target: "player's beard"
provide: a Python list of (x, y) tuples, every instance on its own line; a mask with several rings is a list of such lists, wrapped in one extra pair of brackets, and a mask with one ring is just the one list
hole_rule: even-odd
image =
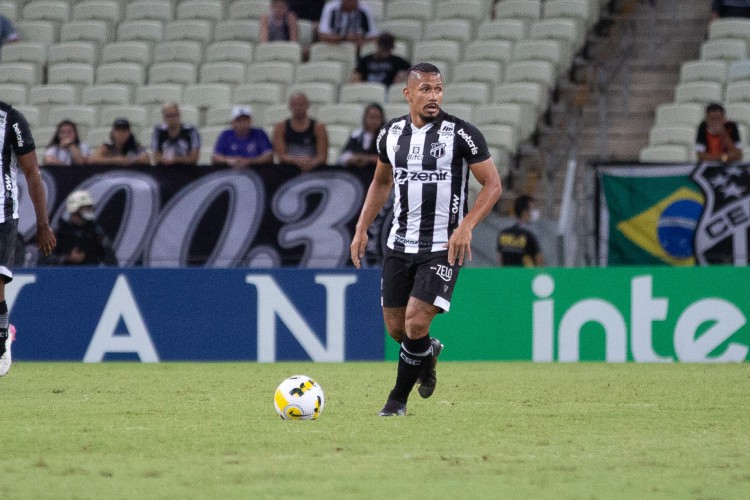
[(437, 111), (434, 115), (427, 115), (420, 113), (419, 114), (420, 119), (426, 123), (430, 123), (436, 121), (436, 120), (440, 113), (441, 109), (438, 105), (438, 107)]

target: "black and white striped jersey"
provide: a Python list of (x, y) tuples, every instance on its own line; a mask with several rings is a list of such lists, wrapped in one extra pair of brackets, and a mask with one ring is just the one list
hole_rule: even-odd
[(2, 177), (2, 190), (3, 194), (2, 205), (0, 212), (0, 223), (18, 218), (18, 194), (17, 175), (18, 171), (17, 156), (35, 151), (35, 146), (28, 123), (24, 116), (10, 105), (0, 101), (0, 170)]
[(389, 248), (406, 253), (420, 253), (443, 251), (453, 231), (459, 224), (468, 210), (469, 165), (486, 160), (490, 155), (484, 136), (477, 128), (465, 121), (441, 111), (436, 120), (419, 129), (413, 124), (409, 114), (392, 120), (380, 131), (377, 141), (379, 160), (392, 166), (395, 192), (393, 221), (387, 244)]

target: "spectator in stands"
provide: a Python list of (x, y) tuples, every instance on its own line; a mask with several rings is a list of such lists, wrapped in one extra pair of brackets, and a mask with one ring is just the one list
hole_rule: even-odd
[(367, 5), (360, 4), (358, 0), (332, 0), (325, 5), (321, 15), (318, 33), (320, 41), (332, 43), (351, 42), (355, 44), (358, 50), (364, 43), (374, 40), (379, 34), (371, 11)]
[(713, 19), (729, 17), (741, 17), (750, 18), (750, 0), (712, 0), (711, 6)]
[(19, 36), (14, 25), (11, 20), (4, 15), (0, 14), (0, 49), (4, 43), (11, 43), (19, 40)]
[(411, 66), (410, 62), (397, 55), (393, 54), (395, 39), (392, 34), (384, 32), (378, 36), (375, 52), (359, 59), (357, 66), (354, 71), (351, 80), (353, 82), (359, 82), (363, 81), (381, 83), (388, 86), (394, 83), (401, 83), (406, 81), (406, 75), (408, 70)]
[(40, 264), (57, 265), (117, 266), (118, 262), (109, 239), (104, 231), (95, 219), (95, 209), (93, 199), (88, 191), (78, 190), (71, 193), (66, 200), (66, 216), (60, 220), (57, 230), (58, 245), (50, 255), (41, 259)]
[(327, 163), (328, 141), (326, 126), (308, 116), (309, 102), (304, 93), (293, 93), (289, 99), (289, 108), (291, 112), (291, 118), (278, 123), (274, 126), (273, 139), (273, 149), (279, 162), (296, 166), (302, 172), (309, 171)]
[(48, 144), (44, 154), (44, 166), (61, 166), (82, 165), (86, 163), (91, 153), (89, 146), (80, 140), (76, 123), (70, 120), (64, 120), (58, 123), (54, 136)]
[(297, 42), (299, 39), (297, 17), (295, 13), (290, 11), (287, 0), (271, 0), (269, 13), (263, 16), (260, 21), (260, 26), (259, 41), (263, 43), (275, 41), (290, 41)]
[(116, 118), (113, 123), (109, 141), (99, 146), (89, 158), (88, 164), (98, 164), (128, 166), (141, 166), (150, 164), (150, 160), (148, 152), (137, 140), (131, 130), (130, 122), (124, 118)]
[(726, 119), (724, 107), (716, 102), (706, 106), (706, 118), (698, 126), (695, 148), (699, 162), (712, 161), (727, 163), (738, 161), (742, 159), (742, 146), (737, 125), (733, 122)]
[(217, 139), (212, 157), (212, 163), (226, 165), (234, 169), (242, 169), (258, 165), (269, 164), (273, 163), (273, 150), (270, 140), (263, 129), (252, 127), (252, 110), (245, 106), (235, 106), (232, 110), (231, 128), (223, 131)]
[(182, 123), (179, 105), (173, 102), (168, 102), (162, 105), (161, 111), (163, 123), (154, 127), (151, 139), (151, 145), (156, 165), (162, 166), (177, 165), (197, 165), (201, 146), (199, 133), (196, 126)]
[(316, 34), (318, 30), (318, 26), (326, 0), (288, 0), (288, 3), (290, 11), (296, 14), (297, 18), (302, 20), (309, 21), (313, 24), (314, 31)]
[(378, 159), (377, 150), (376, 139), (380, 130), (385, 125), (385, 116), (383, 108), (378, 103), (371, 103), (365, 109), (362, 121), (362, 126), (354, 130), (344, 147), (338, 161), (341, 166), (353, 168), (374, 167)]
[(501, 266), (539, 267), (544, 265), (543, 255), (537, 238), (528, 226), (539, 219), (539, 210), (534, 199), (527, 195), (521, 195), (515, 200), (514, 211), (517, 220), (512, 226), (501, 231), (498, 237), (497, 249), (498, 253), (498, 261)]

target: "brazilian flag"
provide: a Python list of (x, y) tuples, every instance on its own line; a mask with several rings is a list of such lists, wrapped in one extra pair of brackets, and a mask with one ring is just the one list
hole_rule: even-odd
[(599, 216), (599, 260), (601, 265), (657, 265), (692, 266), (696, 264), (694, 252), (694, 234), (704, 206), (704, 198), (701, 188), (689, 177), (694, 165), (660, 166), (599, 167), (598, 175), (600, 193)]

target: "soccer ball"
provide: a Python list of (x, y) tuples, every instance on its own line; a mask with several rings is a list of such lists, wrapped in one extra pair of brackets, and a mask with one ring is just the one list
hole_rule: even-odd
[(324, 394), (322, 388), (314, 380), (307, 376), (303, 375), (296, 375), (286, 379), (277, 387), (274, 397), (274, 404), (276, 411), (281, 418), (285, 420), (316, 420), (320, 415), (324, 406)]

